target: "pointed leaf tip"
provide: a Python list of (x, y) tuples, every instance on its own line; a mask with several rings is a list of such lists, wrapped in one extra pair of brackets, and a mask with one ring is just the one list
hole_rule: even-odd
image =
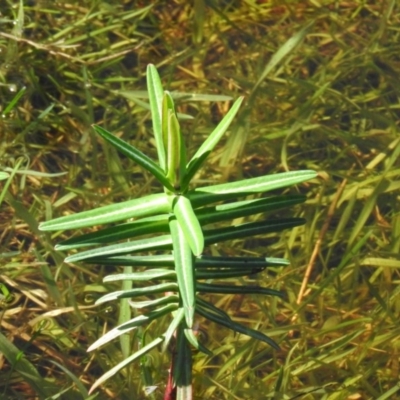
[(207, 157), (225, 133), (239, 110), (240, 106), (243, 101), (244, 97), (239, 97), (225, 116), (197, 151), (187, 166), (187, 173), (184, 184), (187, 185), (191, 179), (205, 161)]

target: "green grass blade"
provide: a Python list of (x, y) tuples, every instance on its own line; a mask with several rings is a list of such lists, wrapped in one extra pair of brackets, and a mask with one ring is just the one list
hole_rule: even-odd
[(397, 384), (391, 388), (384, 393), (379, 396), (376, 400), (388, 400), (396, 398), (394, 396), (400, 389), (400, 385), (398, 384)]
[(168, 180), (163, 170), (156, 164), (147, 156), (137, 149), (126, 142), (120, 139), (100, 126), (93, 125), (94, 130), (108, 142), (120, 152), (141, 166), (153, 175), (160, 183), (166, 187), (171, 190), (173, 189)]
[(2, 113), (3, 116), (5, 116), (12, 111), (12, 110), (16, 105), (19, 100), (25, 92), (26, 88), (27, 87), (22, 87), (18, 92), (8, 104)]
[(343, 270), (356, 255), (359, 254), (360, 250), (370, 239), (372, 234), (372, 230), (368, 230), (366, 234), (355, 243), (352, 248), (347, 250), (343, 256), (342, 256), (340, 264), (335, 268), (331, 270), (328, 276), (320, 283), (319, 287), (306, 297), (305, 301), (297, 308), (296, 313), (300, 312), (304, 308), (309, 304), (311, 304), (323, 291), (327, 287), (333, 285), (334, 280), (339, 277)]
[(103, 375), (94, 383), (90, 389), (89, 394), (90, 394), (99, 386), (117, 373), (122, 369), (127, 366), (134, 361), (150, 351), (164, 341), (164, 337), (158, 337), (135, 353), (118, 364), (112, 368)]
[(187, 173), (184, 179), (183, 186), (187, 186), (194, 175), (199, 169), (215, 146), (219, 141), (229, 127), (232, 121), (236, 115), (238, 111), (243, 100), (243, 97), (239, 97), (235, 102), (229, 111), (197, 151), (187, 166)]
[(178, 222), (194, 255), (196, 256), (200, 255), (203, 251), (204, 247), (204, 238), (201, 226), (195, 212), (192, 207), (190, 200), (181, 194), (180, 196), (178, 196), (173, 208), (174, 215), (175, 215)]
[(155, 66), (150, 63), (147, 68), (147, 86), (149, 95), (149, 99), (153, 124), (153, 128), (154, 134), (157, 150), (160, 167), (164, 172), (166, 169), (166, 154), (163, 142), (162, 131), (162, 108), (163, 98), (164, 94), (162, 84), (159, 75)]
[(175, 263), (175, 268), (179, 290), (183, 305), (187, 327), (191, 328), (193, 324), (194, 311), (195, 307), (195, 282), (193, 260), (191, 249), (186, 239), (184, 231), (181, 228), (179, 222), (175, 219), (170, 219), (170, 227), (173, 245), (173, 252)]
[(385, 192), (389, 184), (388, 180), (382, 178), (376, 185), (373, 190), (371, 194), (367, 198), (363, 207), (360, 211), (358, 218), (353, 227), (349, 238), (347, 244), (347, 249), (349, 249), (353, 246), (356, 239), (360, 234), (364, 228), (366, 223), (377, 203), (377, 198)]
[(51, 396), (58, 392), (58, 388), (50, 382), (44, 380), (36, 369), (25, 357), (22, 351), (21, 351), (0, 332), (0, 351), (12, 367), (30, 387), (34, 390), (35, 394), (41, 399), (51, 398)]
[[(36, 177), (50, 177), (48, 178), (64, 176), (68, 174), (68, 172), (53, 173), (49, 173), (38, 171), (37, 171), (30, 169), (20, 169), (22, 170), (18, 170), (14, 173), (21, 175), (24, 175)], [(5, 167), (3, 171), (13, 172), (13, 169), (9, 167)], [(7, 178), (9, 176), (7, 172), (6, 173)], [(0, 181), (1, 179), (1, 172), (0, 174)]]
[(82, 381), (74, 374), (64, 366), (61, 364), (53, 360), (49, 360), (52, 364), (56, 365), (63, 373), (71, 379), (76, 386), (82, 396), (83, 399), (87, 400), (89, 396), (88, 392)]
[(38, 228), (43, 231), (73, 229), (110, 223), (128, 219), (142, 217), (152, 215), (159, 213), (168, 213), (170, 209), (169, 199), (166, 194), (162, 193), (146, 196), (147, 197), (127, 201), (102, 207), (96, 209), (62, 217), (41, 223)]
[(14, 177), (23, 161), (23, 158), (19, 158), (14, 167), (11, 171), (11, 175), (8, 175), (7, 178), (8, 178), (7, 182), (5, 182), (0, 193), (0, 205), (1, 207), (4, 197), (5, 197), (9, 187), (11, 184)]
[(257, 82), (254, 87), (252, 92), (255, 92), (264, 80), (270, 73), (283, 59), (285, 57), (289, 54), (302, 42), (306, 35), (309, 29), (313, 22), (310, 22), (293, 36), (284, 43), (279, 49), (271, 58)]

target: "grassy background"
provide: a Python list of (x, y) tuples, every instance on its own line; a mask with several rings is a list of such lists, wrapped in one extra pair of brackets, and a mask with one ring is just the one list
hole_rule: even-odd
[[(39, 233), (38, 221), (100, 206), (157, 190), (157, 184), (139, 168), (118, 155), (95, 136), (90, 125), (95, 122), (116, 133), (150, 155), (155, 156), (148, 113), (136, 99), (145, 88), (145, 71), (147, 63), (157, 64), (166, 89), (188, 93), (246, 96), (247, 102), (229, 134), (198, 177), (198, 185), (309, 167), (320, 172), (321, 180), (296, 188), (310, 197), (306, 204), (293, 210), (293, 215), (306, 216), (307, 225), (281, 235), (265, 235), (244, 242), (229, 243), (212, 251), (227, 254), (286, 256), (292, 264), (258, 278), (260, 283), (286, 291), (286, 301), (228, 296), (215, 298), (234, 318), (271, 335), (283, 348), (279, 352), (211, 325), (201, 326), (207, 346), (215, 351), (214, 358), (196, 354), (194, 369), (196, 399), (392, 399), (399, 389), (399, 270), (400, 224), (399, 205), (400, 31), (400, 7), (395, 0), (221, 1), (216, 0), (172, 1), (19, 1), (4, 0), (0, 16), (0, 171), (8, 172), (8, 178), (0, 182), (0, 280), (13, 295), (0, 308), (0, 399), (45, 399), (60, 393), (60, 399), (88, 398), (88, 387), (122, 357), (117, 343), (96, 354), (85, 353), (87, 346), (116, 323), (116, 308), (93, 308), (93, 302), (105, 288), (101, 282), (105, 269), (62, 263), (65, 254), (54, 252), (53, 245), (66, 235)], [(145, 386), (155, 386), (151, 399), (161, 399), (168, 371), (168, 357), (156, 352), (108, 382), (96, 398), (146, 399)], [(192, 153), (229, 108), (228, 102), (199, 102), (189, 97), (179, 101), (179, 110), (195, 117), (182, 123), (187, 144)], [(311, 23), (304, 41), (269, 71), (265, 67), (286, 41)], [(147, 341), (163, 328), (151, 325), (143, 340)]]

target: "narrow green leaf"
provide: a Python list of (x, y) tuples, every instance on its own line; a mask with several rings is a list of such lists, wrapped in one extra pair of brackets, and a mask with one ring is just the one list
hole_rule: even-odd
[(197, 349), (199, 348), (199, 343), (192, 329), (184, 329), (183, 331), (187, 339), (190, 344)]
[[(284, 266), (289, 265), (289, 261), (285, 259), (275, 258), (226, 257), (198, 256), (200, 257), (195, 258), (195, 269), (199, 271), (206, 269), (206, 271), (212, 271), (212, 269), (246, 269), (247, 271), (251, 271), (259, 269), (263, 269), (270, 266)], [(157, 255), (155, 256), (122, 256), (85, 259), (85, 262), (102, 264), (104, 265), (123, 266), (127, 265), (131, 266), (154, 267), (174, 267), (174, 260), (172, 255)]]
[(265, 213), (292, 206), (297, 204), (302, 203), (306, 200), (306, 197), (301, 195), (297, 195), (295, 196), (280, 196), (265, 198), (240, 201), (224, 204), (217, 205), (212, 207), (207, 207), (197, 210), (196, 214), (202, 226), (212, 223), (253, 215), (260, 213)]
[(180, 325), (184, 318), (185, 313), (183, 308), (179, 308), (179, 309), (173, 312), (174, 317), (168, 328), (164, 334), (163, 335), (165, 339), (164, 343), (163, 343), (161, 351), (164, 353), (166, 350), (179, 325)]
[[(56, 250), (65, 250), (107, 243), (108, 244), (125, 239), (130, 239), (140, 235), (145, 235), (153, 233), (164, 233), (169, 232), (168, 221), (168, 214), (158, 216), (145, 218), (132, 222), (110, 227), (62, 241), (55, 246)], [(246, 200), (199, 209), (196, 213), (199, 222), (201, 226), (208, 224), (245, 216), (253, 215), (259, 213), (269, 212), (304, 202), (307, 197), (300, 195), (293, 196), (280, 196), (258, 199)]]
[(305, 220), (301, 218), (290, 218), (292, 219), (269, 220), (265, 220), (226, 227), (206, 230), (204, 232), (205, 243), (207, 245), (223, 241), (243, 238), (247, 238), (254, 235), (264, 234), (274, 232), (278, 232), (282, 230), (305, 224)]
[(97, 133), (101, 136), (120, 152), (125, 155), (130, 159), (134, 161), (148, 171), (163, 185), (172, 191), (172, 187), (169, 182), (163, 170), (156, 164), (147, 156), (126, 142), (120, 139), (100, 126), (93, 125), (93, 127)]
[(127, 366), (134, 361), (150, 351), (164, 341), (164, 337), (158, 337), (135, 353), (118, 364), (103, 375), (94, 383), (90, 389), (89, 394), (90, 394), (99, 386), (117, 373), (122, 369)]
[(236, 268), (230, 269), (221, 269), (217, 269), (199, 270), (196, 271), (196, 279), (225, 279), (237, 277), (242, 277), (256, 274), (262, 272), (266, 268), (256, 268), (251, 269), (247, 268), (243, 269)]
[(222, 285), (202, 283), (197, 283), (196, 288), (198, 292), (210, 293), (229, 294), (257, 294), (270, 295), (274, 296), (283, 297), (283, 293), (277, 290), (266, 288), (258, 286), (242, 286)]
[(168, 171), (168, 163), (169, 151), (168, 149), (170, 140), (169, 139), (169, 118), (170, 114), (175, 113), (175, 108), (173, 100), (169, 92), (164, 90), (162, 105), (162, 133), (163, 143), (166, 155), (166, 164), (165, 175)]
[(164, 91), (162, 104), (162, 108), (161, 123), (163, 144), (165, 152), (166, 158), (166, 163), (165, 174), (167, 174), (168, 170), (168, 119), (170, 108), (170, 107), (174, 108), (173, 102), (168, 93), (167, 91)]
[(168, 152), (169, 162), (168, 172), (167, 176), (169, 180), (177, 193), (181, 191), (181, 179), (183, 175), (186, 172), (184, 163), (182, 162), (182, 158), (185, 154), (185, 151), (181, 135), (179, 123), (175, 114), (170, 114), (168, 128), (170, 133), (169, 134), (170, 139)]
[(147, 281), (155, 279), (164, 279), (176, 277), (176, 274), (174, 270), (162, 269), (152, 269), (144, 271), (133, 273), (126, 273), (111, 275), (106, 276), (103, 280), (103, 282), (111, 282), (123, 280), (133, 280), (138, 281), (147, 280)]
[(201, 226), (193, 209), (190, 200), (183, 195), (178, 195), (173, 208), (174, 215), (175, 215), (180, 227), (184, 233), (187, 241), (188, 242), (193, 254), (196, 256), (200, 255), (204, 249), (204, 238)]
[[(85, 259), (85, 263), (94, 263), (106, 265), (121, 266), (130, 265), (128, 266), (153, 267), (174, 267), (174, 260), (172, 255), (158, 255), (154, 256), (123, 256), (97, 257)], [(172, 250), (172, 239), (169, 239), (169, 246)], [(160, 246), (150, 249), (152, 250), (159, 250)]]
[(193, 329), (184, 329), (184, 333), (189, 343), (198, 350), (210, 356), (214, 355), (213, 354), (211, 351), (204, 346), (198, 341)]
[(112, 329), (91, 345), (87, 350), (89, 352), (94, 350), (108, 343), (116, 338), (133, 330), (146, 323), (148, 323), (165, 315), (177, 309), (179, 305), (175, 304), (169, 304), (156, 310), (151, 311), (144, 315), (140, 315), (123, 324), (120, 325)]
[[(130, 253), (145, 250), (157, 250), (170, 248), (173, 239), (168, 235), (164, 235), (158, 237), (128, 242), (117, 244), (96, 249), (89, 250), (70, 256), (65, 259), (66, 262), (86, 261), (92, 263), (114, 264), (125, 265), (118, 263), (118, 256), (124, 255)], [(204, 231), (204, 240), (207, 245), (224, 241), (245, 238), (255, 235), (264, 234), (272, 232), (276, 232), (304, 224), (304, 219), (298, 218), (284, 220), (284, 219), (276, 221), (261, 221), (221, 228), (211, 229)], [(129, 260), (129, 258), (121, 258), (124, 262)], [(191, 250), (190, 246), (185, 237), (185, 241)], [(116, 257), (109, 261), (110, 257)], [(133, 259), (134, 264), (136, 259)]]
[(207, 311), (201, 307), (196, 307), (196, 313), (216, 323), (226, 327), (236, 332), (244, 334), (257, 340), (262, 341), (266, 343), (275, 349), (280, 351), (280, 348), (274, 340), (264, 334), (260, 332), (244, 326), (235, 322), (231, 320), (227, 320), (223, 318), (219, 318), (212, 313)]
[(181, 157), (183, 144), (178, 120), (176, 116), (175, 110), (172, 98), (168, 92), (164, 92), (163, 105), (162, 126), (164, 147), (166, 151), (166, 174), (171, 186), (176, 190), (173, 191), (180, 191), (181, 186), (180, 182), (182, 170), (182, 162)]
[(205, 300), (198, 296), (197, 301), (197, 305), (199, 305), (207, 310), (212, 313), (215, 314), (216, 318), (220, 318), (224, 319), (228, 321), (232, 321), (230, 317), (226, 312), (219, 308), (215, 306), (211, 303)]
[(239, 97), (235, 102), (229, 111), (197, 151), (187, 166), (187, 172), (184, 179), (183, 185), (187, 186), (194, 175), (199, 169), (215, 146), (219, 141), (229, 127), (233, 119), (237, 113), (243, 100), (243, 97)]
[(164, 172), (166, 169), (166, 155), (162, 135), (162, 108), (163, 96), (164, 96), (162, 84), (159, 75), (155, 66), (150, 63), (147, 68), (147, 86), (149, 95), (149, 99), (152, 117), (154, 134), (157, 150), (160, 167)]
[(43, 231), (57, 230), (76, 229), (91, 226), (105, 224), (128, 219), (142, 217), (162, 213), (168, 213), (170, 210), (170, 199), (166, 194), (162, 193), (147, 196), (143, 198), (135, 199), (115, 204), (105, 206), (95, 209), (54, 219), (49, 221), (44, 222), (39, 225), (39, 229)]
[(101, 304), (108, 301), (115, 300), (123, 298), (127, 298), (134, 297), (151, 294), (154, 294), (171, 291), (178, 291), (178, 285), (174, 282), (169, 282), (146, 287), (140, 288), (136, 288), (129, 290), (122, 290), (106, 294), (98, 299), (95, 304)]
[(105, 228), (100, 230), (68, 239), (59, 243), (55, 247), (56, 250), (65, 250), (98, 245), (107, 243), (108, 244), (126, 239), (130, 239), (138, 236), (156, 233), (165, 233), (169, 232), (168, 219), (168, 214), (153, 217), (143, 218), (136, 221)]
[(190, 246), (185, 238), (185, 234), (180, 225), (176, 219), (171, 219), (169, 223), (170, 227), (173, 245), (173, 252), (175, 263), (175, 268), (179, 290), (183, 305), (187, 327), (191, 328), (193, 324), (194, 311), (195, 307), (195, 282), (193, 261), (193, 257)]
[(148, 308), (172, 303), (179, 304), (179, 297), (176, 295), (172, 294), (170, 295), (166, 295), (160, 298), (154, 299), (155, 300), (138, 301), (140, 302), (129, 301), (129, 305), (133, 308), (138, 308), (136, 309), (144, 308)]
[(245, 196), (249, 194), (268, 192), (269, 191), (279, 189), (301, 183), (314, 178), (317, 176), (317, 172), (310, 170), (305, 170), (301, 171), (294, 171), (252, 178), (240, 181), (215, 185), (206, 187), (198, 188), (192, 191), (189, 191), (186, 195), (191, 201), (194, 208), (222, 200), (227, 200)]
[(66, 262), (72, 262), (81, 261), (92, 262), (94, 261), (100, 263), (102, 258), (106, 258), (106, 257), (122, 255), (135, 252), (147, 250), (158, 250), (164, 248), (169, 248), (172, 244), (172, 240), (170, 235), (163, 235), (157, 237), (121, 243), (85, 251), (70, 256), (65, 259)]
[(248, 257), (218, 257), (202, 255), (195, 259), (195, 265), (197, 269), (204, 268), (243, 268), (245, 267), (249, 269), (256, 268), (264, 268), (270, 266), (276, 266), (289, 265), (289, 261), (285, 259), (277, 258)]

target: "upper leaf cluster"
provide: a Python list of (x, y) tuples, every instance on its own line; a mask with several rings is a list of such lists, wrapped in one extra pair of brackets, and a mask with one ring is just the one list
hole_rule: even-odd
[[(162, 342), (165, 349), (176, 329), (180, 340), (185, 340), (201, 351), (210, 354), (209, 350), (199, 343), (193, 329), (195, 313), (210, 320), (278, 348), (277, 344), (268, 336), (233, 321), (225, 312), (199, 297), (199, 293), (263, 294), (280, 296), (280, 292), (269, 288), (210, 283), (216, 280), (224, 280), (260, 272), (270, 265), (285, 265), (287, 260), (271, 258), (237, 257), (213, 257), (203, 255), (205, 246), (222, 241), (248, 237), (269, 232), (276, 232), (303, 224), (303, 220), (298, 218), (268, 219), (215, 228), (217, 222), (273, 211), (303, 202), (304, 196), (278, 196), (255, 199), (241, 199), (247, 196), (295, 185), (315, 177), (316, 173), (310, 170), (290, 172), (205, 187), (190, 189), (192, 179), (228, 128), (238, 111), (244, 98), (239, 98), (219, 124), (195, 153), (191, 160), (187, 162), (187, 156), (173, 99), (170, 93), (163, 90), (160, 78), (154, 65), (149, 65), (147, 71), (147, 82), (154, 134), (158, 157), (158, 164), (140, 151), (98, 125), (93, 126), (96, 132), (119, 151), (151, 173), (164, 186), (164, 192), (98, 208), (44, 222), (40, 226), (40, 230), (56, 230), (77, 229), (89, 226), (119, 223), (88, 234), (84, 234), (67, 240), (57, 245), (58, 249), (77, 249), (85, 247), (94, 247), (67, 257), (66, 262), (82, 261), (104, 265), (146, 267), (146, 270), (108, 276), (103, 281), (130, 280), (147, 281), (148, 286), (109, 293), (99, 299), (98, 303), (125, 298), (132, 298), (152, 294), (162, 294), (154, 300), (130, 302), (133, 308), (145, 308), (151, 310), (111, 330), (91, 346), (89, 350), (93, 350), (107, 343), (111, 340), (159, 317), (172, 313), (173, 318), (166, 332), (136, 353), (119, 364), (97, 381), (92, 389), (123, 367)], [(164, 251), (164, 255), (142, 255), (143, 251)], [(176, 365), (177, 370), (185, 368), (185, 357), (178, 358), (183, 365)]]

